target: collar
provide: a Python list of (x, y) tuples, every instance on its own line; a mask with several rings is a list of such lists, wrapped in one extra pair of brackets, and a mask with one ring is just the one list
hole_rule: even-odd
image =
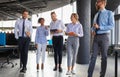
[(40, 27), (44, 27), (44, 25), (40, 25)]
[(71, 23), (74, 25), (76, 25), (80, 23), (78, 22), (74, 23), (76, 24)]
[(106, 11), (105, 7), (104, 9), (98, 11), (98, 12), (102, 12)]
[(58, 19), (55, 21), (51, 21), (54, 23), (55, 23), (59, 20)]
[[(23, 20), (28, 20), (28, 18), (27, 18)], [(21, 18), (22, 20), (24, 19), (22, 18)]]

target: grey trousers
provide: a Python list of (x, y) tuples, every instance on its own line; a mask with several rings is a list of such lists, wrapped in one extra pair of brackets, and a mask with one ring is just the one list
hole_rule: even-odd
[(76, 57), (78, 52), (79, 44), (79, 37), (68, 37), (67, 44), (67, 65), (68, 67), (73, 66), (75, 65), (76, 61)]
[(101, 54), (101, 68), (100, 77), (104, 77), (106, 72), (107, 64), (107, 53), (109, 45), (109, 41), (108, 34), (102, 34), (100, 35), (95, 35), (93, 43), (93, 52), (92, 53), (90, 62), (88, 70), (88, 77), (92, 77), (95, 65), (97, 56), (98, 54), (99, 49), (102, 49), (100, 50)]

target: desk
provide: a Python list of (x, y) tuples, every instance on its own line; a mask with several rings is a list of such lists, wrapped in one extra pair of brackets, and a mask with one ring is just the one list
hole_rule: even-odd
[[(9, 52), (11, 49), (13, 53), (15, 49), (18, 49), (18, 46), (16, 45), (6, 45), (4, 46), (0, 46), (0, 52)], [(7, 56), (7, 61), (1, 64), (3, 65), (1, 66), (2, 68), (4, 64), (6, 63), (10, 64), (8, 63), (11, 63), (13, 68), (14, 66), (14, 64), (13, 63), (9, 61), (9, 57), (10, 55)]]
[(4, 46), (0, 46), (0, 51), (1, 53), (3, 49), (3, 51), (9, 50), (13, 50), (18, 48), (18, 46), (16, 45), (6, 45)]
[(120, 47), (116, 47), (114, 48), (115, 58), (115, 77), (117, 77), (118, 71), (118, 53), (120, 53)]

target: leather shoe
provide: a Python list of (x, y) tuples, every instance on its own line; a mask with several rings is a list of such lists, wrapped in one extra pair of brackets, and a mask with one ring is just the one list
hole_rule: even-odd
[(57, 67), (56, 66), (53, 70), (53, 71), (57, 71)]
[(21, 69), (20, 72), (22, 73), (26, 73), (26, 69)]
[(62, 68), (60, 66), (59, 68), (59, 72), (62, 72)]

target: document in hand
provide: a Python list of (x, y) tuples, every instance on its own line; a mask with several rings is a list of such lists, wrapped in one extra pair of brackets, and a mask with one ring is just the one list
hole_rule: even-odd
[(52, 29), (49, 31), (54, 32), (58, 31), (56, 30), (58, 29)]

